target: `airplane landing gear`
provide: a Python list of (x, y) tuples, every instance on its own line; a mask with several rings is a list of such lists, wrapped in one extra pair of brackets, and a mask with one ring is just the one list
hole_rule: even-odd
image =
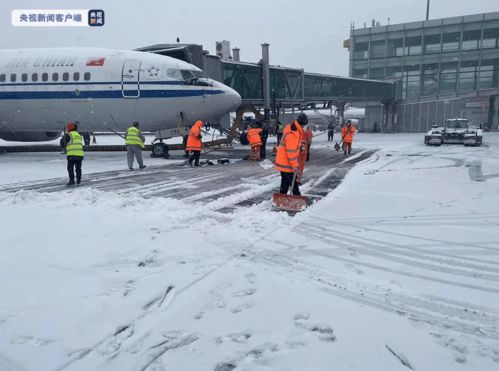
[(167, 144), (162, 142), (160, 139), (158, 142), (152, 144), (152, 150), (151, 157), (156, 158), (162, 158), (160, 157), (167, 159), (169, 158), (169, 148)]

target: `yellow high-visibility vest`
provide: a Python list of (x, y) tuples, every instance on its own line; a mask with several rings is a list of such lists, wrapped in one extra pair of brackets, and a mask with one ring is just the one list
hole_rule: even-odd
[(144, 148), (144, 144), (141, 139), (140, 136), (140, 130), (135, 127), (130, 127), (127, 132), (125, 144), (126, 142), (126, 145), (137, 145), (141, 147), (142, 149)]
[(71, 138), (69, 142), (66, 147), (66, 152), (67, 156), (76, 156), (83, 157), (84, 155), (82, 140), (82, 139), (80, 135), (77, 131), (72, 131), (67, 134), (69, 134)]

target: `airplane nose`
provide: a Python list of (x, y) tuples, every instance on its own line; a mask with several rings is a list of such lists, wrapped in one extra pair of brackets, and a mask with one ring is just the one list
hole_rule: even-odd
[(242, 100), (240, 94), (232, 88), (225, 86), (225, 91), (224, 95), (228, 96), (226, 97), (228, 107), (230, 110), (230, 112), (233, 112), (237, 110), (240, 106), (242, 102)]
[(241, 97), (238, 92), (231, 88), (217, 81), (213, 81), (213, 87), (217, 88), (221, 93), (216, 96), (216, 101), (217, 99), (219, 109), (225, 113), (232, 112), (236, 111), (239, 107), (241, 105), (242, 101)]

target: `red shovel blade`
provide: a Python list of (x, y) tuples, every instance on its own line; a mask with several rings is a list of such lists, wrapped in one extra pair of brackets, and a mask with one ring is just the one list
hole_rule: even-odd
[(304, 196), (289, 195), (285, 194), (277, 193), (273, 193), (273, 202), (275, 207), (280, 210), (291, 211), (297, 212), (302, 211), (307, 207), (308, 198)]

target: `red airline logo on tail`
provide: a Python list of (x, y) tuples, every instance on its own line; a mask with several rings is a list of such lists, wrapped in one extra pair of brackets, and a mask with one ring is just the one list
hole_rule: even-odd
[(105, 58), (89, 58), (86, 64), (86, 66), (103, 66), (105, 61)]

